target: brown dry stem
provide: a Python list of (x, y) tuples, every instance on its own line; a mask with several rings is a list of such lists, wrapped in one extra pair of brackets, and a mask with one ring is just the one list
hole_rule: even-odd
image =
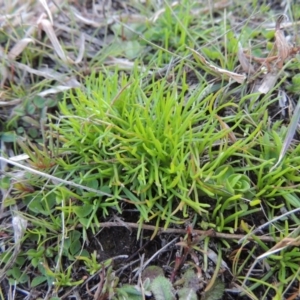
[[(157, 230), (157, 227), (152, 225), (145, 225), (147, 224), (140, 225), (136, 223), (134, 223), (126, 222), (126, 227), (129, 228), (139, 229), (140, 227), (145, 230), (158, 231), (158, 234), (165, 233), (182, 234), (186, 234), (186, 229), (182, 229), (170, 228), (165, 229), (160, 227)], [(211, 229), (207, 230), (203, 230), (193, 229), (193, 234), (204, 235), (210, 237), (227, 239), (231, 240), (242, 239), (246, 236), (242, 234), (235, 234), (223, 233), (215, 232), (215, 231)], [(104, 223), (99, 223), (99, 227), (103, 228), (108, 227), (121, 227), (125, 225), (117, 222), (102, 222)], [(276, 242), (276, 240), (280, 240), (280, 238), (276, 239), (272, 237), (268, 236), (259, 236), (259, 240), (266, 242)], [(255, 241), (255, 238), (254, 238), (250, 236), (246, 238), (249, 241)], [(79, 223), (78, 227), (82, 227), (81, 223), (80, 225)]]

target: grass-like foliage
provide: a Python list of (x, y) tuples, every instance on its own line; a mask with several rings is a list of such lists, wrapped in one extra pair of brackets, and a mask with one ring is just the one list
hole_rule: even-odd
[[(24, 1), (22, 16), (13, 4), (7, 9), (0, 38), (3, 66), (1, 84), (3, 100), (0, 104), (1, 145), (0, 168), (1, 217), (0, 299), (13, 299), (15, 293), (25, 293), (15, 299), (22, 299), (43, 290), (37, 297), (55, 300), (78, 296), (87, 299), (142, 299), (149, 297), (160, 299), (216, 299), (223, 297), (246, 299), (294, 299), (299, 296), (300, 152), (298, 125), (299, 99), (299, 44), (296, 28), (300, 13), (300, 5), (285, 0), (284, 9), (268, 1), (214, 1), (208, 6), (202, 1), (110, 1), (72, 1), (54, 12), (53, 7), (45, 10), (45, 20), (41, 18), (40, 1), (29, 7)], [(139, 247), (134, 233), (122, 234), (138, 227)], [(173, 245), (180, 234), (182, 238), (176, 245), (176, 256)], [(164, 269), (151, 268), (156, 264), (165, 265)], [(285, 11), (290, 20), (283, 18), (281, 9)], [(163, 225), (164, 235), (156, 236)], [(182, 228), (191, 223), (188, 233)], [(174, 240), (162, 246), (174, 234)], [(37, 9), (33, 19), (32, 8)], [(187, 263), (192, 268), (185, 270)]]
[[(268, 173), (279, 154), (281, 145), (278, 133), (264, 133), (268, 114), (264, 109), (264, 100), (248, 115), (232, 101), (225, 102), (222, 93), (226, 86), (216, 93), (211, 93), (208, 85), (204, 80), (191, 92), (185, 80), (185, 72), (179, 68), (183, 78), (171, 84), (165, 79), (154, 81), (145, 87), (141, 75), (134, 71), (130, 77), (124, 73), (104, 71), (97, 77), (93, 75), (87, 79), (84, 89), (78, 89), (65, 95), (65, 99), (60, 105), (60, 115), (54, 127), (60, 142), (58, 164), (62, 167), (56, 171), (57, 176), (65, 178), (67, 175), (78, 183), (110, 193), (114, 196), (95, 199), (95, 195), (78, 190), (79, 196), (84, 203), (97, 203), (97, 207), (106, 215), (110, 206), (120, 210), (121, 200), (134, 204), (140, 213), (140, 223), (154, 219), (158, 222), (163, 219), (166, 227), (187, 217), (190, 208), (203, 216), (202, 226), (214, 227), (219, 231), (227, 230), (232, 232), (238, 228), (240, 217), (253, 213), (257, 210), (263, 197), (272, 207), (278, 196), (285, 196), (293, 190), (285, 186), (289, 177), (295, 176), (295, 170), (288, 168)], [(217, 114), (234, 109), (234, 114), (222, 118)], [(271, 140), (277, 140), (277, 147), (271, 147)], [(241, 103), (246, 102), (248, 95), (241, 99)], [(251, 100), (258, 99), (254, 93)], [(233, 124), (230, 128), (227, 124)]]
[[(66, 171), (72, 170), (81, 184), (92, 186), (99, 184), (100, 189), (108, 186), (116, 198), (120, 196), (128, 198), (130, 202), (136, 205), (141, 215), (141, 221), (148, 221), (154, 217), (165, 219), (167, 226), (170, 220), (176, 221), (174, 214), (178, 209), (183, 209), (186, 216), (188, 206), (200, 213), (205, 212), (210, 205), (199, 199), (199, 191), (210, 193), (210, 188), (202, 177), (200, 163), (200, 156), (216, 142), (225, 132), (219, 132), (215, 130), (217, 120), (209, 113), (212, 96), (205, 93), (205, 83), (188, 96), (188, 87), (183, 77), (179, 92), (177, 83), (170, 85), (166, 80), (156, 81), (143, 89), (140, 81), (136, 76), (128, 77), (124, 74), (112, 73), (102, 73), (97, 79), (94, 75), (87, 80), (85, 89), (76, 91), (67, 95), (60, 107), (62, 116), (56, 126), (61, 140), (61, 153), (63, 157), (58, 161)], [(120, 206), (114, 199), (106, 199), (102, 206)]]

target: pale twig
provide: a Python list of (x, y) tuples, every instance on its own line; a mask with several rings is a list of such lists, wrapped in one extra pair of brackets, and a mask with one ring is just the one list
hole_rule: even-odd
[[(110, 194), (102, 191), (87, 187), (77, 183), (59, 178), (43, 172), (34, 169), (18, 163), (12, 160), (0, 156), (0, 160), (13, 165), (29, 172), (33, 174), (35, 174), (62, 184), (68, 185), (82, 189), (91, 192), (95, 193), (102, 196), (112, 197), (116, 197)], [(121, 197), (117, 197), (117, 198), (121, 200), (128, 201), (127, 199)]]
[[(263, 224), (254, 230), (250, 232), (246, 235), (241, 238), (238, 243), (239, 244), (241, 244), (244, 240), (248, 240), (251, 239), (251, 235), (255, 234), (255, 233), (260, 231), (265, 227), (283, 218), (288, 216), (289, 215), (297, 212), (300, 211), (300, 208), (296, 208), (296, 209), (289, 211), (267, 222)], [(281, 239), (278, 236), (278, 240), (276, 239), (272, 239), (273, 242), (276, 242)], [(264, 241), (263, 237), (260, 236), (259, 239), (263, 241)]]

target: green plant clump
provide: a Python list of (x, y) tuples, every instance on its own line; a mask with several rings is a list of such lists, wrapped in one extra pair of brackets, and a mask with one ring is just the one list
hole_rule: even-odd
[[(140, 225), (153, 219), (158, 222), (163, 219), (167, 228), (170, 223), (181, 223), (180, 210), (186, 219), (191, 209), (202, 215), (202, 228), (212, 227), (219, 231), (227, 230), (231, 232), (237, 228), (241, 217), (256, 211), (261, 199), (265, 197), (272, 201), (288, 191), (281, 188), (287, 175), (279, 183), (274, 173), (266, 182), (260, 177), (272, 166), (277, 155), (267, 156), (268, 151), (262, 147), (260, 156), (256, 147), (265, 134), (261, 131), (267, 115), (256, 125), (251, 126), (243, 110), (238, 108), (234, 102), (214, 104), (222, 97), (221, 91), (213, 93), (204, 79), (192, 92), (187, 83), (183, 69), (178, 68), (178, 74), (183, 75), (170, 84), (166, 79), (156, 80), (145, 86), (141, 74), (136, 71), (129, 76), (124, 73), (104, 71), (97, 78), (94, 74), (86, 81), (84, 89), (77, 89), (67, 94), (60, 106), (60, 116), (53, 126), (60, 140), (58, 166), (55, 175), (107, 193), (112, 196), (100, 197), (96, 194), (78, 189), (74, 195), (84, 203), (86, 207), (95, 207), (107, 215), (109, 206), (121, 212), (120, 206), (121, 200), (135, 205), (140, 214)], [(219, 116), (222, 109), (227, 109), (231, 106), (237, 112), (225, 120), (234, 124), (230, 127), (225, 124), (224, 119)], [(243, 138), (232, 140), (233, 131), (243, 132)], [(258, 180), (256, 186), (251, 183), (251, 172)], [(247, 163), (243, 168), (240, 164), (241, 158)], [(209, 208), (213, 208), (212, 212), (208, 214)]]
[[(120, 207), (116, 198), (123, 196), (136, 206), (140, 212), (142, 221), (148, 221), (153, 218), (165, 219), (166, 223), (179, 221), (174, 215), (177, 210), (182, 210), (186, 215), (189, 206), (199, 213), (205, 213), (210, 203), (201, 202), (198, 193), (214, 195), (211, 186), (203, 180), (203, 172), (211, 163), (201, 166), (200, 157), (208, 149), (222, 136), (226, 135), (226, 131), (216, 132), (217, 119), (209, 116), (210, 105), (214, 97), (204, 92), (205, 84), (187, 97), (188, 87), (183, 77), (179, 90), (178, 85), (169, 85), (166, 80), (157, 81), (143, 89), (140, 81), (117, 73), (101, 73), (98, 79), (94, 75), (86, 82), (85, 90), (77, 89), (66, 96), (60, 107), (62, 115), (55, 126), (60, 136), (62, 157), (57, 161), (64, 169), (63, 174), (72, 172), (79, 183), (95, 188), (109, 187), (114, 197), (106, 199), (103, 208), (111, 206)], [(226, 159), (226, 155), (214, 163), (221, 164)]]

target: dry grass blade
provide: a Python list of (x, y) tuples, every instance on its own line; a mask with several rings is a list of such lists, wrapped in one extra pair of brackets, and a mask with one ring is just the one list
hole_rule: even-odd
[(39, 96), (44, 97), (48, 96), (48, 95), (60, 93), (68, 90), (74, 87), (68, 86), (59, 86), (61, 85), (57, 86), (56, 87), (45, 90), (42, 92), (38, 93)]
[(55, 28), (60, 30), (66, 32), (69, 37), (72, 33), (72, 35), (79, 36), (84, 35), (84, 40), (89, 41), (87, 42), (92, 43), (98, 46), (104, 47), (103, 46), (105, 43), (103, 41), (88, 35), (84, 33), (80, 33), (79, 31), (69, 27), (63, 24), (55, 24)]
[(221, 76), (225, 76), (225, 77), (233, 80), (241, 84), (245, 81), (246, 77), (246, 75), (240, 74), (233, 72), (217, 67), (210, 63), (199, 53), (193, 49), (188, 47), (187, 47), (194, 55), (196, 58), (208, 68), (215, 73), (216, 73)]
[[(252, 271), (257, 263), (261, 260), (284, 249), (291, 246), (295, 246), (298, 247), (299, 245), (299, 231), (300, 227), (298, 225), (298, 228), (297, 228), (286, 237), (284, 238), (271, 248), (267, 251), (261, 255), (257, 257), (251, 267), (247, 273), (243, 282), (242, 286), (245, 287), (246, 283), (247, 282)], [(290, 236), (294, 235), (298, 236), (297, 238), (293, 238)]]
[(25, 231), (27, 227), (27, 220), (20, 216), (17, 215), (12, 218), (12, 224), (14, 231), (14, 248), (13, 253), (8, 262), (3, 269), (0, 270), (0, 280), (1, 282), (3, 278), (6, 274), (6, 273), (14, 264), (20, 251), (22, 239), (24, 235)]
[(275, 32), (275, 44), (277, 48), (278, 52), (278, 60), (277, 64), (278, 68), (282, 68), (284, 61), (289, 57), (290, 53), (290, 48), (291, 48), (284, 35), (283, 31), (281, 30), (280, 25), (282, 22), (284, 18), (284, 17), (282, 14), (278, 19), (276, 23)]
[(244, 52), (242, 47), (240, 43), (239, 42), (238, 49), (238, 58), (244, 72), (248, 74), (254, 74), (255, 72), (254, 67), (252, 66)]
[(22, 154), (12, 157), (10, 157), (10, 160), (15, 161), (15, 162), (22, 161), (26, 160), (30, 158), (27, 154)]
[(80, 44), (78, 56), (75, 61), (75, 64), (77, 64), (81, 62), (84, 56), (85, 48), (85, 35), (82, 33), (80, 36), (79, 44)]
[[(261, 255), (260, 258), (263, 258), (271, 254), (273, 254), (281, 250), (287, 248), (285, 247), (293, 246), (298, 247), (300, 243), (299, 236), (296, 238), (286, 237), (284, 238), (275, 245), (267, 252)], [(294, 234), (294, 232), (291, 233)]]
[[(9, 163), (24, 170), (29, 171), (30, 173), (45, 177), (45, 178), (49, 179), (58, 184), (59, 183), (69, 185), (83, 189), (97, 194), (103, 196), (114, 197), (113, 195), (108, 193), (81, 185), (74, 182), (68, 181), (48, 174), (34, 169), (5, 158), (0, 156), (0, 161), (5, 161), (3, 162)], [(127, 200), (125, 199), (120, 197), (120, 200)]]
[(232, 4), (232, 1), (222, 0), (221, 1), (212, 3), (209, 4), (211, 5), (207, 5), (207, 7), (196, 10), (192, 10), (190, 13), (193, 15), (196, 15), (208, 13), (211, 11), (214, 11), (221, 10), (226, 8)]
[[(220, 123), (221, 127), (226, 130), (230, 130), (230, 128), (227, 124), (227, 123), (224, 122), (220, 116), (216, 115), (216, 117)], [(234, 143), (238, 140), (237, 139), (233, 132), (231, 130), (229, 133), (228, 131), (228, 136), (232, 143)]]
[(16, 27), (25, 22), (27, 22), (33, 17), (33, 13), (28, 11), (32, 10), (31, 9), (29, 1), (21, 3), (19, 3), (23, 1), (1, 1), (0, 4), (3, 7), (0, 7), (2, 15), (0, 17), (1, 27), (6, 29), (9, 28)]
[(272, 167), (271, 171), (275, 169), (280, 163), (284, 157), (291, 143), (294, 136), (299, 122), (300, 116), (300, 98), (295, 109), (290, 123), (288, 127), (287, 133), (278, 159), (277, 163)]
[[(109, 58), (105, 61), (105, 65), (114, 66), (119, 66), (117, 67), (123, 70), (131, 70), (134, 68), (135, 64), (135, 62), (133, 62), (127, 59), (111, 57), (107, 57)], [(148, 71), (145, 67), (141, 66), (137, 68), (142, 72), (143, 72), (147, 71), (150, 74), (152, 74), (152, 71)]]
[(44, 0), (39, 0), (42, 5), (46, 11), (51, 23), (52, 25), (53, 23), (53, 19), (52, 14), (46, 1)]
[(14, 216), (12, 220), (12, 223), (14, 231), (14, 235), (15, 243), (16, 245), (20, 245), (21, 240), (24, 235), (25, 231), (27, 227), (27, 220), (20, 216)]
[(55, 51), (61, 60), (66, 63), (74, 63), (72, 59), (67, 56), (66, 55), (58, 40), (52, 25), (50, 21), (46, 19), (42, 18), (45, 16), (42, 16), (38, 22), (38, 24), (48, 36), (53, 46)]
[[(0, 79), (1, 79), (0, 83), (0, 87), (3, 88), (4, 86), (5, 81), (8, 79), (10, 74), (7, 67), (2, 63), (1, 65), (0, 63), (0, 75), (1, 73)], [(6, 56), (4, 49), (0, 46), (0, 58), (5, 58)]]
[(87, 25), (98, 28), (100, 28), (104, 26), (106, 26), (113, 23), (113, 19), (108, 20), (104, 19), (97, 21), (84, 17), (74, 10), (73, 13), (74, 15), (78, 20), (79, 21), (84, 24)]
[(13, 99), (15, 100), (5, 101), (0, 101), (0, 107), (13, 106), (20, 104), (22, 100), (20, 99)]
[(259, 87), (258, 88), (258, 92), (262, 93), (260, 94), (265, 94), (269, 92), (275, 85), (279, 74), (274, 72), (270, 72), (265, 75)]
[[(57, 77), (56, 72), (54, 76), (52, 70), (53, 69), (45, 69), (37, 70), (30, 67), (24, 64), (17, 62), (13, 62), (8, 60), (8, 58), (6, 58), (8, 62), (8, 64), (13, 66), (18, 69), (22, 70), (31, 74), (36, 74), (34, 75), (40, 76), (44, 78), (60, 81), (62, 81), (62, 77)], [(1, 53), (0, 56), (1, 58)]]
[[(218, 254), (214, 251), (212, 249), (208, 249), (207, 253), (207, 257), (217, 265), (218, 259)], [(226, 262), (222, 259), (221, 262), (221, 267), (224, 269), (228, 270), (230, 273), (230, 270)]]
[[(238, 241), (238, 244), (240, 244), (246, 240), (249, 240), (249, 236), (250, 237), (258, 232), (259, 232), (264, 228), (275, 222), (300, 211), (300, 208), (296, 208), (281, 215), (265, 223), (258, 227), (254, 230), (250, 232)], [(262, 239), (262, 237), (259, 238)]]
[[(150, 21), (155, 23), (157, 21), (161, 14), (163, 14), (165, 12), (166, 8), (163, 8), (159, 10), (150, 18)], [(170, 7), (174, 7), (179, 5), (180, 4), (179, 1), (177, 1), (173, 2), (170, 6)]]
[(8, 54), (8, 58), (14, 60), (17, 56), (21, 54), (26, 47), (27, 47), (29, 43), (34, 43), (34, 40), (30, 38), (24, 38), (17, 42), (9, 52)]

